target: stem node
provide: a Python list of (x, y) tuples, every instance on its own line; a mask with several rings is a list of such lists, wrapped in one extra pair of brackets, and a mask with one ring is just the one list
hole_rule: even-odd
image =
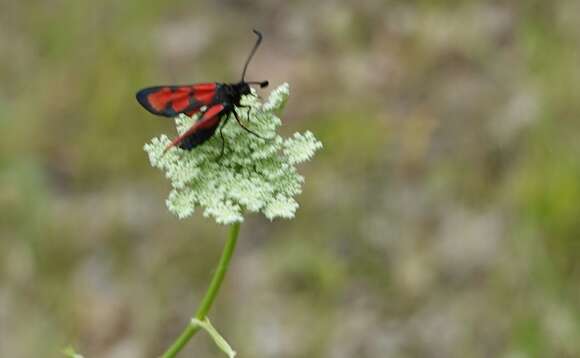
[(213, 275), (211, 282), (197, 311), (194, 318), (188, 324), (182, 333), (170, 347), (161, 357), (164, 358), (173, 358), (180, 352), (194, 335), (200, 330), (201, 326), (195, 322), (204, 321), (218, 293), (227, 271), (235, 248), (240, 228), (240, 222), (235, 222), (230, 228), (228, 240), (224, 248), (217, 268)]

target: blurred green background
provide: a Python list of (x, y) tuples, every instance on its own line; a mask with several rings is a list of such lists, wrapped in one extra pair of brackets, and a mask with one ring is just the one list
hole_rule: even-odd
[[(580, 2), (575, 0), (547, 1), (293, 1), (283, 2), (222, 0), (204, 4), (191, 1), (0, 1), (0, 357), (60, 357), (62, 348), (70, 343), (87, 357), (156, 357), (174, 340), (197, 306), (221, 251), (227, 229), (197, 215), (181, 222), (164, 208), (170, 185), (157, 170), (150, 168), (142, 144), (160, 133), (173, 133), (172, 123), (146, 113), (133, 98), (138, 88), (160, 84), (238, 80), (245, 58), (255, 39), (250, 29), (259, 28), (266, 38), (249, 69), (248, 79), (291, 83), (291, 95), (283, 120), (282, 134), (311, 129), (326, 146), (315, 159), (300, 169), (307, 178), (295, 220), (271, 222), (257, 215), (247, 217), (229, 275), (209, 317), (242, 357), (580, 357)], [(186, 347), (183, 357), (222, 357), (210, 338), (201, 333)]]

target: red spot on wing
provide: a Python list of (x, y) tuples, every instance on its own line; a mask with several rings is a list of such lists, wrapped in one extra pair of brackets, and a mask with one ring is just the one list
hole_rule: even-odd
[(175, 99), (172, 103), (172, 107), (175, 111), (176, 112), (181, 112), (189, 107), (190, 104), (189, 97), (185, 96), (185, 97)]
[(224, 106), (220, 104), (211, 107), (206, 111), (201, 119), (197, 124), (196, 122), (196, 131), (197, 129), (208, 128), (214, 126), (218, 121), (219, 123), (219, 118), (218, 114), (222, 111), (224, 107)]
[(192, 85), (193, 93), (193, 97), (195, 101), (206, 105), (210, 104), (215, 96), (216, 92), (217, 84), (215, 83), (204, 83), (200, 84)]
[(200, 129), (204, 129), (213, 127), (218, 125), (220, 120), (219, 114), (223, 111), (224, 107), (221, 103), (213, 106), (206, 110), (200, 120), (195, 123), (192, 127), (182, 134), (176, 138), (166, 147), (165, 151), (178, 144), (185, 138), (191, 135)]
[(215, 91), (213, 92), (202, 92), (198, 93), (197, 90), (194, 94), (194, 100), (200, 103), (207, 104), (211, 103), (211, 102), (215, 95)]
[(157, 91), (149, 94), (147, 97), (147, 101), (152, 108), (157, 111), (162, 111), (165, 107), (167, 103), (171, 100), (172, 90), (167, 87), (163, 87)]
[[(172, 107), (178, 111), (185, 109), (189, 104), (188, 99), (191, 94), (191, 88), (187, 87), (172, 88), (168, 87), (164, 87), (154, 92), (150, 93), (147, 97), (147, 99), (150, 105), (154, 110), (161, 111), (165, 109), (170, 102), (172, 103)], [(178, 110), (174, 107), (182, 108)]]
[(213, 92), (216, 90), (217, 84), (215, 83), (199, 83), (201, 84), (196, 84), (191, 86), (191, 89), (195, 92)]

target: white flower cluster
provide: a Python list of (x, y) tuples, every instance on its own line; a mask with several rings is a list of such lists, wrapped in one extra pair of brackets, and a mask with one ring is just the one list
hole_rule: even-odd
[[(226, 142), (224, 155), (219, 161), (223, 141), (218, 133), (204, 143), (189, 151), (174, 147), (164, 154), (165, 147), (170, 143), (170, 139), (164, 135), (153, 139), (144, 146), (152, 166), (161, 169), (170, 180), (173, 188), (166, 202), (168, 209), (180, 218), (191, 216), (195, 207), (205, 207), (204, 216), (213, 216), (218, 223), (225, 224), (243, 221), (243, 211), (261, 212), (271, 220), (277, 217), (293, 218), (298, 205), (294, 198), (300, 192), (304, 178), (296, 172), (295, 165), (310, 159), (318, 149), (322, 148), (322, 144), (308, 131), (303, 134), (296, 133), (292, 138), (285, 139), (276, 134), (276, 129), (281, 125), (281, 121), (277, 116), (283, 108), (289, 96), (289, 85), (285, 83), (272, 91), (266, 103), (262, 104), (255, 95), (244, 96), (241, 104), (250, 108), (237, 108), (240, 119), (246, 127), (267, 139), (261, 139), (242, 129), (233, 117), (223, 127), (223, 135)], [(182, 114), (175, 118), (178, 132), (182, 133), (190, 127), (199, 116), (191, 118)]]

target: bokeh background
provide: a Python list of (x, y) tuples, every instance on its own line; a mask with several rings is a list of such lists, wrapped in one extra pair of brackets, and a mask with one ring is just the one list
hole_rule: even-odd
[[(242, 357), (580, 357), (580, 1), (477, 1), (214, 1), (20, 1), (0, 0), (0, 357), (61, 357), (62, 348), (70, 344), (87, 357), (155, 357), (169, 345), (186, 324), (204, 292), (223, 245), (228, 229), (198, 215), (180, 222), (163, 206), (170, 184), (150, 166), (141, 146), (153, 136), (174, 131), (170, 122), (146, 113), (134, 100), (135, 91), (148, 85), (238, 80), (244, 60), (255, 39), (250, 29), (259, 28), (266, 37), (249, 70), (249, 79), (291, 84), (291, 97), (283, 118), (283, 134), (310, 129), (323, 141), (326, 148), (300, 170), (307, 177), (295, 220), (270, 222), (258, 214), (246, 218), (230, 272), (209, 317)], [(210, 338), (202, 332), (191, 341), (182, 357), (222, 357)]]

